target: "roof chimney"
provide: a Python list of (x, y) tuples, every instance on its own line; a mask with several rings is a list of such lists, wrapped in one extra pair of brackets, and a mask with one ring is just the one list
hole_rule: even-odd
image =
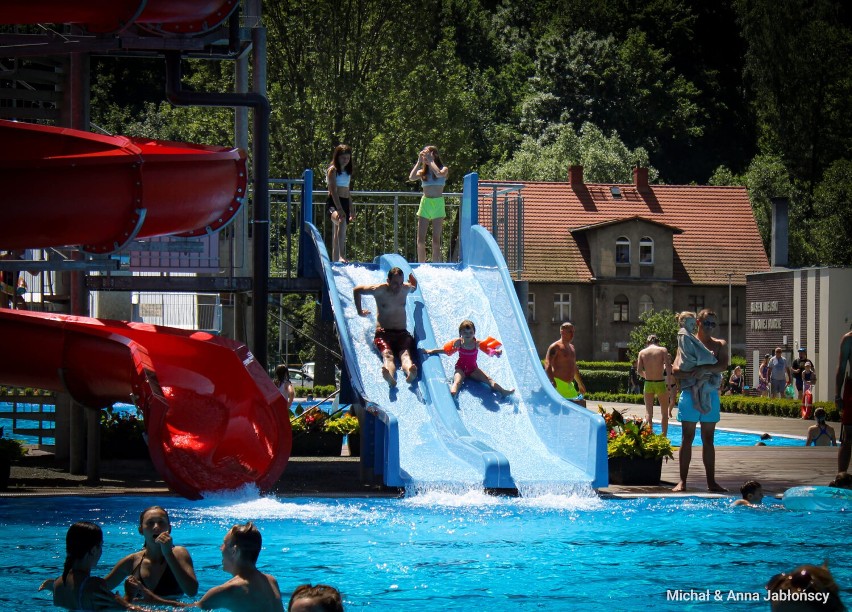
[(789, 224), (788, 213), (789, 203), (787, 198), (783, 197), (773, 197), (771, 200), (772, 209), (771, 230), (771, 248), (770, 263), (772, 268), (788, 266), (788, 228)]
[(568, 172), (568, 179), (570, 184), (579, 186), (583, 184), (583, 166), (579, 165), (570, 165)]
[(650, 189), (649, 185), (648, 174), (648, 168), (640, 167), (635, 167), (633, 170), (633, 180), (634, 184), (639, 191), (646, 191)]

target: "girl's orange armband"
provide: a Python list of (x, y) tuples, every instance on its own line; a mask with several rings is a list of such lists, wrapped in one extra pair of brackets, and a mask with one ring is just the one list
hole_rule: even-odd
[(443, 346), (443, 350), (447, 355), (451, 355), (456, 352), (455, 344), (456, 340), (450, 340)]
[(490, 336), (484, 340), (480, 342), (480, 349), (490, 355), (494, 355), (502, 346), (502, 343)]

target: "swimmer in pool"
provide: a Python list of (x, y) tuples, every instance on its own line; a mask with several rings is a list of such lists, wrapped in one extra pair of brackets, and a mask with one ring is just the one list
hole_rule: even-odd
[(742, 498), (737, 500), (732, 503), (732, 506), (739, 506), (756, 507), (761, 505), (764, 495), (762, 486), (759, 482), (751, 480), (743, 484), (740, 490), (741, 492)]
[(103, 544), (103, 532), (99, 526), (90, 522), (77, 522), (70, 526), (66, 534), (66, 555), (62, 576), (54, 580), (48, 580), (42, 583), (38, 590), (50, 590), (53, 594), (53, 602), (55, 606), (80, 612), (84, 611), (108, 609), (147, 610), (126, 601), (111, 591), (104, 579), (92, 576), (91, 572), (96, 566), (102, 554)]
[[(126, 577), (134, 577), (154, 593), (161, 596), (178, 596), (182, 595), (195, 596), (198, 591), (198, 581), (195, 574), (192, 560), (186, 548), (174, 544), (171, 534), (170, 520), (166, 510), (158, 506), (153, 506), (141, 511), (138, 530), (144, 539), (143, 549), (125, 557), (116, 564), (105, 579), (107, 586), (114, 590)], [(128, 600), (140, 597), (142, 593), (125, 584), (125, 592)]]
[(499, 356), (503, 353), (497, 341), (492, 338), (479, 342), (475, 336), (475, 324), (469, 320), (463, 320), (459, 327), (460, 337), (446, 343), (442, 348), (424, 349), (424, 352), (428, 355), (438, 354), (442, 352), (451, 355), (458, 352), (459, 357), (455, 367), (453, 381), (450, 387), (450, 391), (453, 396), (457, 395), (461, 384), (465, 378), (470, 378), (487, 384), (495, 391), (505, 396), (512, 394), (514, 389), (505, 389), (498, 384), (481, 370), (477, 364), (477, 355), (480, 350), (490, 355)]

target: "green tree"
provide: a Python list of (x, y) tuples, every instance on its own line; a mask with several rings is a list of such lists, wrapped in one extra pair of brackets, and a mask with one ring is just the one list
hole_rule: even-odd
[(654, 334), (658, 337), (660, 345), (665, 347), (674, 359), (677, 349), (677, 340), (678, 326), (675, 312), (665, 309), (658, 311), (651, 310), (640, 314), (640, 324), (633, 328), (630, 334), (628, 346), (628, 356), (631, 361), (636, 361), (639, 352), (648, 345), (646, 341), (649, 334)]
[[(605, 182), (628, 183), (632, 182), (632, 168), (637, 165), (648, 166), (648, 153), (642, 147), (631, 151), (614, 132), (607, 136), (595, 125), (586, 122), (577, 133), (570, 124), (551, 126), (538, 138), (525, 136), (518, 151), (504, 162), (485, 167), (482, 172), (483, 176), (493, 177), (500, 180), (521, 180), (566, 181), (569, 164), (579, 164), (584, 166), (584, 180), (591, 182)], [(649, 176), (652, 181), (658, 179), (658, 172), (650, 167)]]
[(814, 210), (817, 218), (811, 234), (814, 248), (819, 255), (820, 262), (825, 265), (842, 266), (852, 266), (852, 192), (852, 160), (842, 159), (834, 162), (829, 168), (815, 191)]
[[(761, 151), (781, 156), (793, 179), (803, 180), (806, 192), (811, 194), (826, 168), (836, 159), (848, 156), (852, 134), (852, 80), (849, 75), (852, 46), (849, 4), (839, 0), (788, 0), (779, 3), (772, 0), (735, 0), (743, 35), (747, 42), (746, 75), (754, 93), (753, 107), (757, 117)], [(804, 200), (803, 216), (811, 217), (810, 200)]]

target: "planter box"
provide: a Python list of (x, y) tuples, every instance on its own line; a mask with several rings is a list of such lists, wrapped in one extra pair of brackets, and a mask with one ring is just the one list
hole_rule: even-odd
[(293, 435), (291, 456), (332, 456), (339, 457), (341, 454), (343, 435), (323, 432), (316, 433), (299, 433)]
[(609, 483), (624, 485), (659, 485), (661, 478), (661, 474), (663, 458), (653, 459), (618, 457), (612, 457), (608, 459), (609, 469)]
[(360, 457), (361, 436), (359, 431), (359, 433), (348, 434), (348, 441), (350, 453), (350, 456), (355, 457)]

